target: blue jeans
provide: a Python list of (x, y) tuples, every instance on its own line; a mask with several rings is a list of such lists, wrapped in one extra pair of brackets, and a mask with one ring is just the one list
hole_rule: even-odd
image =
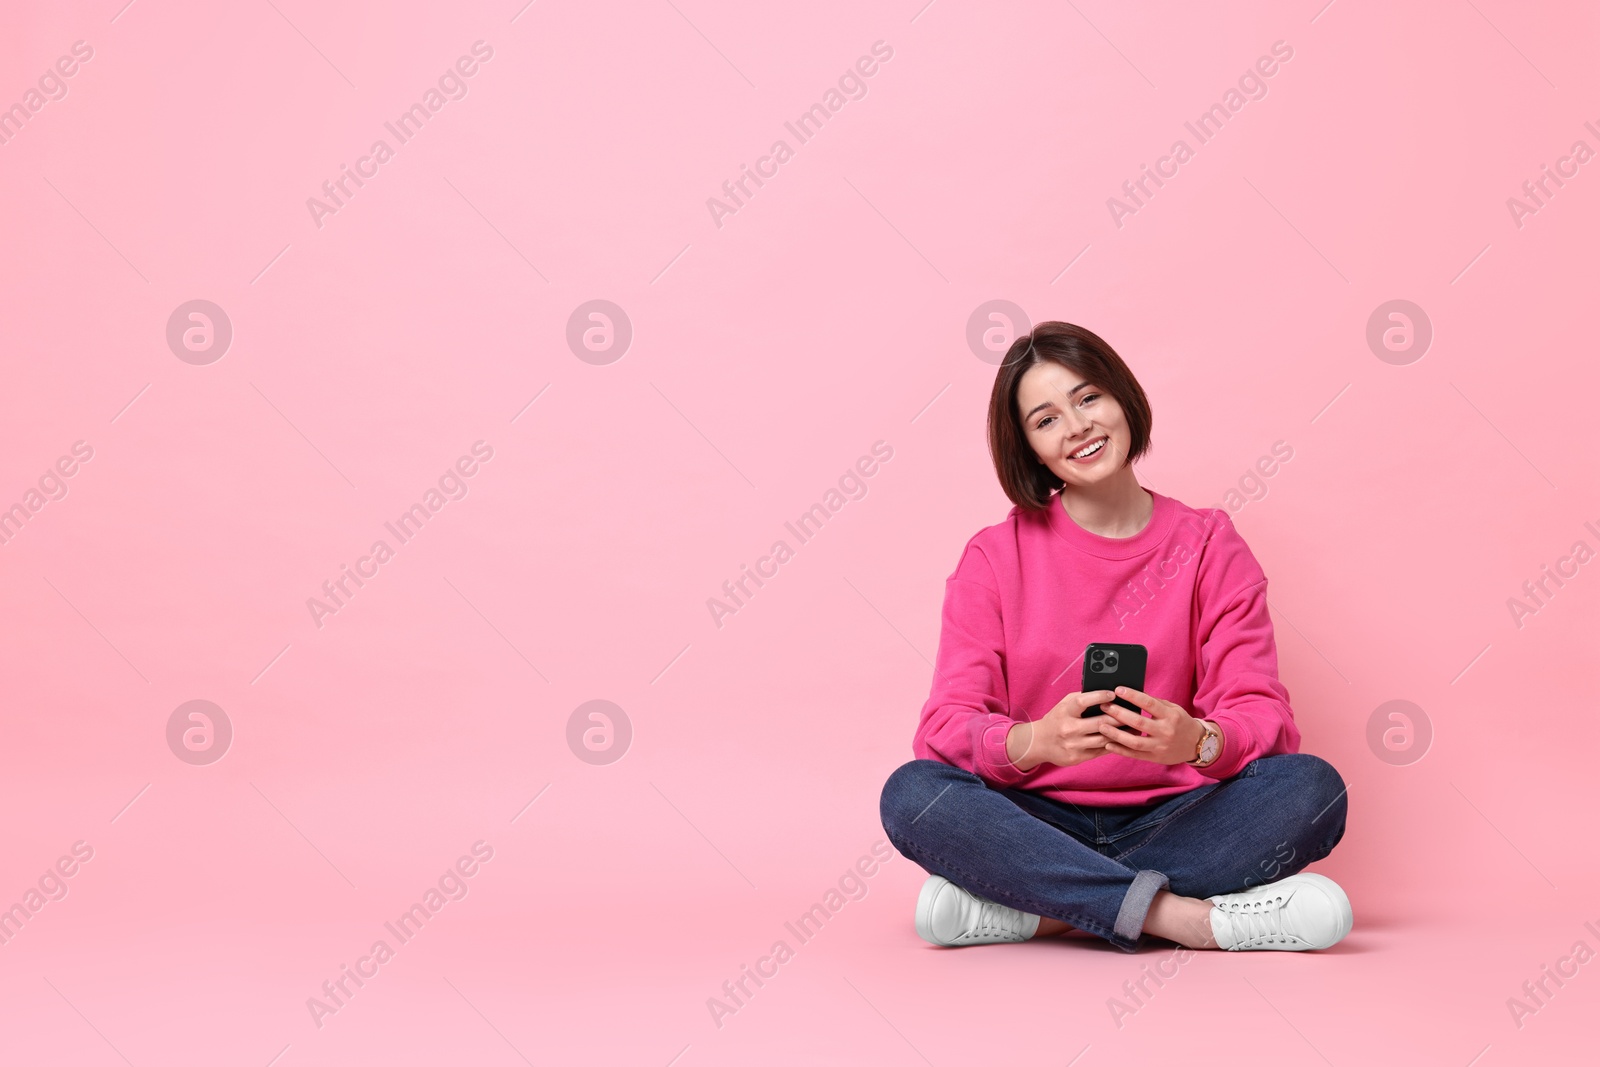
[(1032, 914), (1053, 918), (1099, 936), (1129, 952), (1138, 949), (1148, 908), (1159, 889), (1198, 899), (1283, 879), (1329, 854), (1345, 833), (1346, 787), (1339, 773), (1320, 757), (1296, 752), (1253, 759), (1234, 777), (1138, 806), (1089, 807), (1058, 801), (1036, 792), (993, 786), (974, 773), (933, 760), (914, 760), (893, 771), (882, 792), (879, 814), (891, 844), (916, 864), (984, 898)]

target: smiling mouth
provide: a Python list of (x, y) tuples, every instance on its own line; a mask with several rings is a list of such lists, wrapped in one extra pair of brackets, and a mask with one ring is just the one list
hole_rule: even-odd
[(1092, 457), (1102, 451), (1109, 442), (1108, 436), (1102, 436), (1095, 442), (1083, 449), (1071, 454), (1070, 458), (1076, 460), (1080, 460)]

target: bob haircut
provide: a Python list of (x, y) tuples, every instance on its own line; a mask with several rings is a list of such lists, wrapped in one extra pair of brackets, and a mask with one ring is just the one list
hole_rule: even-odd
[(1020, 380), (1029, 368), (1049, 360), (1069, 369), (1118, 401), (1131, 430), (1128, 464), (1148, 451), (1153, 418), (1146, 395), (1131, 371), (1110, 345), (1088, 329), (1058, 320), (1036, 324), (1029, 333), (1017, 337), (1007, 351), (994, 382), (988, 410), (988, 439), (991, 456), (1004, 493), (1015, 504), (1024, 509), (1041, 509), (1049, 506), (1051, 494), (1062, 487), (1064, 482), (1042, 463), (1028, 441), (1017, 410), (1017, 393)]

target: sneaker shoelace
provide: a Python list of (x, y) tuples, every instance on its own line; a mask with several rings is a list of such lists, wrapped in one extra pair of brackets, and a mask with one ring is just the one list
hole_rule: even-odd
[(980, 905), (979, 914), (969, 934), (977, 936), (1001, 933), (1007, 934), (1020, 938), (1027, 917), (1021, 911), (990, 901), (974, 896)]
[(1228, 902), (1225, 906), (1225, 912), (1230, 915), (1232, 931), (1235, 935), (1235, 947), (1248, 944), (1271, 943), (1279, 940), (1288, 941), (1283, 929), (1284, 896), (1280, 894), (1273, 897), (1247, 902)]

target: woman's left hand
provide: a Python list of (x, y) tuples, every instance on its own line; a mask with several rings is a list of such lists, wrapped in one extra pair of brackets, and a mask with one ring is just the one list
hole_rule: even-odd
[[(1107, 753), (1169, 765), (1192, 761), (1205, 728), (1180, 705), (1121, 685), (1114, 690), (1117, 696), (1134, 703), (1149, 713), (1148, 717), (1110, 702), (1100, 705), (1106, 713), (1101, 722), (1101, 731), (1107, 739), (1105, 749)], [(1118, 728), (1117, 723), (1123, 723), (1143, 732), (1146, 736), (1131, 734)]]

